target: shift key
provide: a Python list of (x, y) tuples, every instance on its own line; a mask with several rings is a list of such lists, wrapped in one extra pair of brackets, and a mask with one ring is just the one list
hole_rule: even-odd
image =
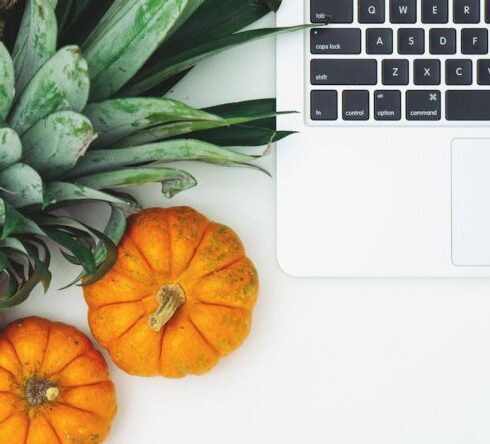
[(377, 82), (377, 63), (375, 59), (313, 59), (311, 62), (311, 83), (314, 85), (375, 85)]

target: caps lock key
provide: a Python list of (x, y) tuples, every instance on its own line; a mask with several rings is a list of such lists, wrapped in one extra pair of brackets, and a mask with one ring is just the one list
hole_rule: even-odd
[(360, 54), (361, 50), (361, 33), (360, 29), (350, 28), (328, 28), (324, 29), (315, 29), (311, 31), (311, 50), (312, 54)]

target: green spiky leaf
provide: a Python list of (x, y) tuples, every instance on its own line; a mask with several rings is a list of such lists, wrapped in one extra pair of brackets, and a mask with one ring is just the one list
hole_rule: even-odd
[[(184, 26), (180, 27), (153, 55), (149, 61), (142, 68), (141, 72), (145, 72), (164, 59), (176, 56), (195, 47), (197, 41), (200, 45), (214, 40), (231, 35), (247, 27), (272, 11), (276, 11), (281, 4), (281, 0), (258, 0), (254, 1), (246, 0), (205, 0), (196, 12), (189, 19)], [(148, 91), (149, 95), (163, 95), (186, 75), (191, 70), (189, 69), (174, 76)]]
[(129, 199), (125, 196), (112, 193), (108, 193), (77, 184), (65, 182), (50, 182), (45, 187), (45, 198), (44, 203), (45, 207), (50, 207), (65, 206), (79, 202), (94, 201), (99, 201), (106, 202), (114, 206), (119, 208), (123, 211), (128, 214), (132, 213), (141, 209), (135, 200)]
[(193, 13), (203, 0), (172, 0), (160, 1), (148, 0), (120, 1), (116, 0), (83, 46), (89, 66), (92, 85), (90, 97), (94, 102), (106, 99), (118, 91), (133, 77), (165, 39)]
[(70, 26), (72, 26), (86, 11), (89, 7), (93, 6), (94, 0), (65, 0), (61, 1), (56, 10), (57, 17), (60, 30), (60, 33), (65, 33)]
[(233, 47), (274, 35), (285, 33), (298, 31), (310, 25), (284, 28), (275, 28), (247, 31), (223, 37), (195, 46), (172, 57), (163, 58), (158, 62), (154, 62), (152, 66), (138, 74), (132, 82), (120, 94), (124, 96), (136, 96), (144, 93), (158, 86), (174, 76), (187, 70), (203, 60)]
[(43, 228), (49, 238), (53, 240), (65, 249), (69, 251), (77, 260), (87, 274), (93, 274), (96, 269), (95, 259), (91, 250), (73, 236), (62, 230), (44, 226)]
[(190, 107), (178, 101), (162, 98), (129, 98), (125, 99), (117, 99), (89, 105), (83, 112), (90, 119), (98, 133), (98, 137), (94, 145), (107, 147), (128, 136), (140, 130), (164, 123), (182, 121), (221, 120), (216, 116)]
[(272, 111), (261, 113), (244, 113), (240, 115), (222, 118), (221, 120), (201, 121), (179, 122), (155, 126), (146, 130), (143, 130), (121, 140), (118, 145), (122, 147), (146, 144), (167, 139), (190, 134), (197, 132), (211, 129), (229, 127), (235, 125), (243, 124), (265, 119), (283, 113), (277, 113)]
[(33, 221), (25, 217), (19, 212), (12, 207), (12, 206), (8, 204), (4, 204), (4, 213), (5, 213), (3, 226), (2, 233), (2, 239), (6, 239), (13, 234), (32, 234), (41, 236), (45, 235), (44, 231)]
[(245, 125), (236, 125), (227, 127), (205, 130), (192, 133), (192, 136), (200, 140), (213, 144), (224, 146), (241, 146), (248, 147), (265, 145), (279, 141), (293, 134), (293, 131), (276, 131), (261, 125), (259, 120), (255, 126), (253, 121)]
[(109, 172), (123, 167), (134, 166), (152, 162), (199, 161), (221, 165), (249, 166), (260, 156), (256, 156), (239, 153), (229, 149), (220, 147), (196, 140), (177, 140), (119, 149), (95, 150), (88, 153), (75, 168), (71, 170), (67, 177), (72, 179), (77, 177), (106, 171)]
[(160, 182), (162, 186), (162, 192), (168, 199), (174, 196), (178, 193), (196, 186), (197, 182), (194, 177), (185, 171), (168, 168), (151, 168), (147, 167), (143, 168), (130, 168), (108, 172), (98, 173), (81, 177), (76, 179), (76, 183), (95, 189), (118, 188), (151, 183)]

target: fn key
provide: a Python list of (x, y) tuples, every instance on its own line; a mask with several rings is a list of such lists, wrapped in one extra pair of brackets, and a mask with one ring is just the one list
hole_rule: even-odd
[(311, 93), (311, 120), (324, 121), (328, 121), (337, 120), (338, 114), (337, 91), (327, 90), (313, 90)]

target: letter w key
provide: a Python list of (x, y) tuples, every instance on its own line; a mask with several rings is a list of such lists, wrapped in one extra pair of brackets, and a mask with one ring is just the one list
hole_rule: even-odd
[(415, 23), (417, 18), (417, 0), (390, 0), (390, 19), (391, 23)]

